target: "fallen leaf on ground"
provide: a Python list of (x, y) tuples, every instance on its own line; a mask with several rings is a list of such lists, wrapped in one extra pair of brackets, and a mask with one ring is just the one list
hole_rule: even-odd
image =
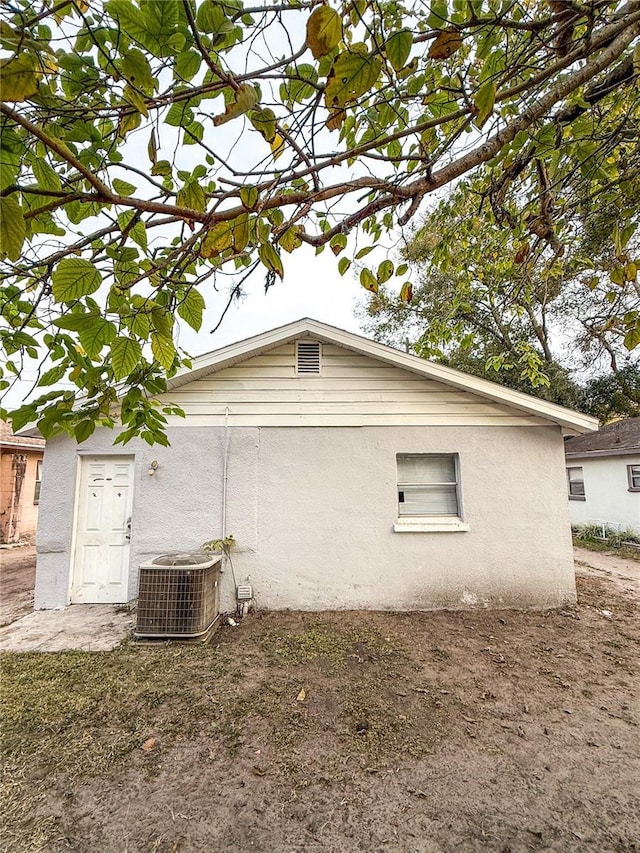
[(306, 692), (304, 688), (301, 688), (297, 696), (297, 700), (298, 702), (302, 702), (305, 700), (306, 696)]
[(143, 743), (141, 747), (143, 751), (148, 752), (152, 750), (155, 746), (158, 740), (154, 737), (150, 737)]

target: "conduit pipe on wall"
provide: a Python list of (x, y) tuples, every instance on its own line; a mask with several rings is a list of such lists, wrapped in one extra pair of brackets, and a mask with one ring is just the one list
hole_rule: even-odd
[(223, 485), (222, 508), (222, 528), (221, 539), (225, 539), (227, 535), (226, 527), (227, 507), (227, 494), (228, 472), (229, 438), (229, 418), (230, 410), (228, 406), (225, 409), (225, 441), (223, 465)]

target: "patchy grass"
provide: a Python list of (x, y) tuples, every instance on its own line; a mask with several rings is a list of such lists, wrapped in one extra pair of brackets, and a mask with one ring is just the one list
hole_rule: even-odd
[[(580, 607), (548, 612), (482, 611), (410, 614), (372, 613), (269, 613), (251, 617), (236, 628), (221, 629), (210, 645), (124, 645), (113, 652), (3, 655), (0, 691), (5, 784), (0, 805), (0, 834), (6, 851), (51, 852), (247, 850), (415, 851), (427, 834), (441, 850), (494, 851), (530, 849), (531, 831), (556, 849), (573, 849), (574, 831), (589, 839), (588, 851), (631, 850), (640, 811), (632, 765), (638, 730), (635, 715), (635, 657), (640, 644), (635, 602), (604, 579), (580, 578)], [(520, 797), (531, 786), (545, 792), (545, 797)]]
[(640, 562), (640, 548), (631, 547), (622, 545), (618, 547), (613, 548), (609, 542), (596, 539), (581, 539), (574, 536), (573, 543), (576, 547), (580, 547), (590, 551), (608, 554), (621, 558)]

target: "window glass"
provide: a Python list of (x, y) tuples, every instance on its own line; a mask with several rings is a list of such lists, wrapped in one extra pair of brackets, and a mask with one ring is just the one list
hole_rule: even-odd
[(455, 455), (399, 454), (397, 458), (398, 472), (398, 516), (459, 516), (459, 509), (457, 463)]
[(569, 498), (570, 497), (585, 497), (585, 491), (582, 467), (567, 468)]
[(40, 459), (36, 464), (36, 475), (34, 491), (34, 496), (33, 503), (38, 504), (39, 502), (41, 486), (41, 478), (42, 462)]
[(640, 491), (640, 465), (629, 465), (627, 466), (629, 485), (630, 490), (636, 490)]

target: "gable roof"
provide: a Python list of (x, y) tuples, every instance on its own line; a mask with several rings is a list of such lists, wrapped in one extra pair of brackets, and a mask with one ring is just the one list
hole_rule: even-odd
[(604, 456), (640, 454), (640, 416), (617, 421), (607, 425), (596, 432), (567, 439), (565, 443), (565, 454), (567, 458), (574, 458), (588, 456)]
[(300, 320), (232, 344), (193, 359), (191, 369), (183, 369), (168, 381), (168, 391), (172, 390), (235, 365), (287, 343), (305, 337), (322, 342), (332, 344), (438, 382), (458, 390), (466, 391), (524, 413), (542, 418), (560, 426), (569, 432), (579, 434), (597, 430), (598, 424), (597, 420), (589, 416), (505, 387), (489, 381), (384, 345), (363, 337), (308, 318)]

